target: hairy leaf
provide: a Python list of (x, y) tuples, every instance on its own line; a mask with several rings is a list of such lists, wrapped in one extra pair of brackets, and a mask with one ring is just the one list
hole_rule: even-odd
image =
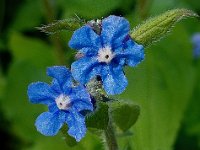
[(108, 124), (109, 119), (108, 112), (108, 105), (106, 103), (102, 102), (98, 102), (97, 105), (97, 107), (93, 114), (89, 115), (86, 120), (87, 127), (95, 128), (99, 129), (103, 129), (102, 130), (106, 128)]
[(137, 120), (140, 113), (140, 108), (139, 106), (129, 102), (124, 102), (126, 101), (118, 100), (120, 101), (116, 101), (112, 102), (110, 106), (111, 110), (111, 114), (113, 118), (113, 120), (118, 127), (125, 132), (126, 131), (135, 124)]
[(148, 46), (153, 43), (159, 41), (159, 40), (167, 35), (167, 33), (169, 33), (176, 23), (183, 19), (190, 17), (199, 17), (197, 14), (190, 10), (184, 9), (175, 9), (166, 12), (158, 16), (151, 18), (142, 24), (136, 27), (131, 33), (131, 37), (137, 42), (147, 47)]
[(42, 26), (43, 27), (38, 27), (36, 28), (42, 32), (49, 34), (54, 34), (63, 30), (66, 30), (73, 31), (82, 26), (85, 22), (83, 20), (74, 18), (69, 19), (61, 20), (60, 20), (50, 24)]

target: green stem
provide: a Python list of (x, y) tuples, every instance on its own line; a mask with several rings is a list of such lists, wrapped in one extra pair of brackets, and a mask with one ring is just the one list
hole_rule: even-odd
[(109, 150), (118, 150), (118, 146), (116, 137), (113, 125), (112, 126), (112, 121), (110, 117), (109, 122), (107, 128), (104, 132), (105, 134), (106, 143)]
[[(109, 120), (107, 128), (104, 130), (104, 134), (103, 139), (106, 143), (106, 148), (108, 148), (110, 150), (118, 150), (118, 146), (117, 141), (115, 134), (115, 132), (112, 122), (112, 118), (109, 110), (108, 114), (109, 116)], [(103, 89), (102, 84), (97, 78), (92, 79), (87, 85), (87, 88), (89, 92), (96, 100), (97, 101), (102, 101), (102, 102), (106, 100), (107, 97), (106, 94)]]

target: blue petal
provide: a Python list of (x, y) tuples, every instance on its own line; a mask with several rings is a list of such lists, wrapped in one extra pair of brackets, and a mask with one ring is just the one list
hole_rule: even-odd
[(54, 113), (46, 112), (42, 113), (36, 120), (35, 125), (38, 131), (42, 134), (46, 136), (53, 136), (57, 134), (59, 130), (62, 126), (65, 121), (66, 117), (66, 113), (65, 113), (61, 111)]
[(83, 48), (79, 50), (80, 54), (81, 52), (82, 54), (90, 57), (95, 56), (98, 54), (98, 49), (88, 48)]
[(60, 93), (63, 93), (63, 89), (60, 85), (57, 79), (53, 79), (51, 85), (51, 89), (53, 89), (56, 94), (57, 92), (58, 96)]
[(87, 90), (83, 86), (79, 86), (74, 88), (73, 88), (71, 96), (70, 94), (70, 99), (71, 99), (73, 104), (72, 107), (73, 107), (79, 112), (84, 110), (88, 110), (93, 111), (93, 107), (90, 96)]
[(80, 99), (82, 100), (75, 101), (73, 102), (73, 106), (72, 107), (78, 111), (78, 112), (86, 110), (91, 111), (93, 111), (93, 107), (92, 102), (87, 99)]
[(74, 78), (76, 80), (83, 84), (85, 84), (96, 75), (100, 74), (101, 66), (100, 67), (99, 63), (95, 57), (84, 57), (78, 60), (73, 63), (72, 63), (71, 67), (71, 71)]
[(60, 110), (59, 109), (57, 106), (57, 105), (55, 101), (54, 102), (48, 105), (49, 112), (54, 113)]
[(28, 93), (27, 91), (29, 98), (30, 102), (35, 103), (45, 104), (49, 104), (49, 103), (53, 102), (56, 96), (55, 94), (47, 83), (41, 82), (37, 82), (30, 84), (28, 87)]
[(47, 68), (47, 75), (56, 79), (58, 84), (59, 84), (61, 88), (65, 85), (63, 84), (71, 85), (72, 81), (72, 79), (70, 71), (64, 66), (55, 66)]
[(77, 112), (75, 111), (77, 110), (72, 110), (68, 116), (66, 120), (66, 122), (68, 125), (69, 131), (68, 129), (68, 134), (75, 138), (78, 143), (84, 136), (85, 136), (87, 128), (86, 130), (85, 119), (85, 117)]
[(53, 88), (55, 92), (59, 94), (59, 93), (63, 93), (68, 94), (70, 92), (72, 84), (73, 84), (72, 81), (72, 76), (70, 71), (64, 66), (52, 66), (54, 67), (49, 67), (47, 70), (47, 74), (52, 77), (54, 78), (52, 82), (52, 86), (51, 84), (52, 90)]
[(76, 99), (78, 98), (79, 99), (90, 99), (90, 96), (88, 92), (84, 86), (80, 85), (77, 86), (72, 89), (72, 92), (70, 96), (71, 96)]
[(121, 66), (115, 67), (115, 68), (111, 66), (106, 65), (103, 69), (102, 76), (103, 84), (104, 88), (108, 95), (113, 95), (122, 93), (124, 91), (128, 84), (127, 80), (124, 74)]
[(111, 46), (111, 47), (113, 50), (118, 47), (122, 45), (124, 40), (127, 36), (130, 30), (130, 26), (128, 21), (122, 17), (114, 16), (112, 15), (108, 17), (104, 19), (103, 18), (102, 25), (102, 30), (101, 34), (103, 41), (104, 46)]
[(100, 40), (99, 35), (98, 35), (93, 31), (91, 27), (86, 25), (86, 26), (81, 27), (80, 29), (76, 30), (72, 36), (71, 40), (69, 41), (69, 45), (71, 48), (79, 50), (79, 49), (86, 48), (91, 48), (91, 47), (98, 50), (100, 46)]
[(118, 59), (125, 58), (126, 60), (126, 64), (128, 64), (128, 65), (133, 67), (140, 63), (144, 58), (144, 49), (142, 45), (138, 45), (138, 44), (131, 40), (130, 40), (128, 41), (127, 41), (124, 47), (124, 50), (117, 53), (116, 54), (116, 59)]

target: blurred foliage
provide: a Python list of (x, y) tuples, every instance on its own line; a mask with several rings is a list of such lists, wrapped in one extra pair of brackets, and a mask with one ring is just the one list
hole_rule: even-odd
[[(64, 60), (68, 67), (71, 62), (75, 52), (69, 49), (67, 45), (71, 32), (63, 32), (56, 34), (53, 38), (38, 31), (34, 28), (48, 23), (52, 20), (66, 19), (77, 15), (81, 18), (87, 20), (105, 17), (111, 14), (121, 15), (127, 18), (130, 22), (132, 28), (139, 23), (148, 17), (153, 16), (173, 8), (183, 7), (191, 9), (200, 14), (200, 5), (199, 0), (126, 0), (33, 0), (1, 0), (0, 3), (0, 121), (1, 149), (7, 149), (42, 150), (46, 149), (50, 150), (57, 149), (61, 150), (70, 149), (78, 150), (81, 149), (93, 150), (103, 149), (102, 142), (99, 138), (100, 134), (94, 135), (89, 131), (84, 139), (76, 146), (70, 148), (66, 145), (62, 134), (52, 137), (45, 137), (36, 131), (34, 124), (35, 119), (40, 113), (46, 109), (43, 106), (30, 104), (26, 95), (27, 85), (32, 82), (37, 81), (50, 81), (45, 72), (47, 66), (59, 65), (59, 57), (57, 57), (57, 52), (64, 48)], [(155, 150), (159, 149), (164, 150), (184, 150), (184, 147), (196, 149), (200, 149), (200, 111), (199, 107), (200, 103), (200, 60), (194, 60), (192, 57), (192, 46), (190, 41), (191, 35), (195, 32), (200, 32), (200, 24), (198, 20), (188, 20), (180, 23), (175, 27), (173, 32), (169, 36), (159, 43), (145, 50), (146, 54), (145, 60), (136, 68), (127, 68), (125, 71), (129, 81), (129, 85), (125, 93), (119, 96), (125, 99), (131, 99), (140, 106), (140, 115), (134, 127), (123, 134), (119, 129), (118, 136), (121, 149), (132, 150)], [(130, 116), (123, 112), (125, 121), (134, 114), (134, 110), (130, 108)]]
[[(180, 125), (180, 123), (183, 117), (183, 114), (194, 89), (195, 77), (195, 72), (194, 68), (191, 63), (193, 58), (190, 55), (190, 51), (191, 47), (187, 44), (187, 34), (183, 31), (185, 30), (181, 25), (172, 33), (174, 34), (164, 40), (159, 44), (148, 49), (147, 48), (146, 59), (141, 66), (138, 66), (135, 70), (131, 69), (127, 70), (129, 78), (129, 86), (126, 92), (123, 94), (125, 98), (128, 98), (131, 94), (135, 101), (141, 105), (141, 115), (139, 118), (135, 128), (135, 136), (133, 137), (133, 141), (135, 144), (136, 149), (145, 149), (149, 150), (160, 149), (167, 150), (173, 147), (173, 141), (175, 140), (177, 131)], [(177, 39), (177, 35), (181, 34), (182, 36)], [(175, 43), (177, 44), (167, 44), (170, 43)], [(149, 51), (152, 49), (153, 53)]]

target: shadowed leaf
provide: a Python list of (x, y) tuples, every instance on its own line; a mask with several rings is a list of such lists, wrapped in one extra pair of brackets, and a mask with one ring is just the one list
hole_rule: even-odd
[(111, 112), (113, 119), (113, 120), (118, 127), (125, 132), (126, 131), (135, 124), (137, 120), (140, 113), (140, 108), (139, 106), (129, 102), (127, 102), (120, 100), (121, 101), (116, 101), (111, 103), (110, 108), (111, 108)]

